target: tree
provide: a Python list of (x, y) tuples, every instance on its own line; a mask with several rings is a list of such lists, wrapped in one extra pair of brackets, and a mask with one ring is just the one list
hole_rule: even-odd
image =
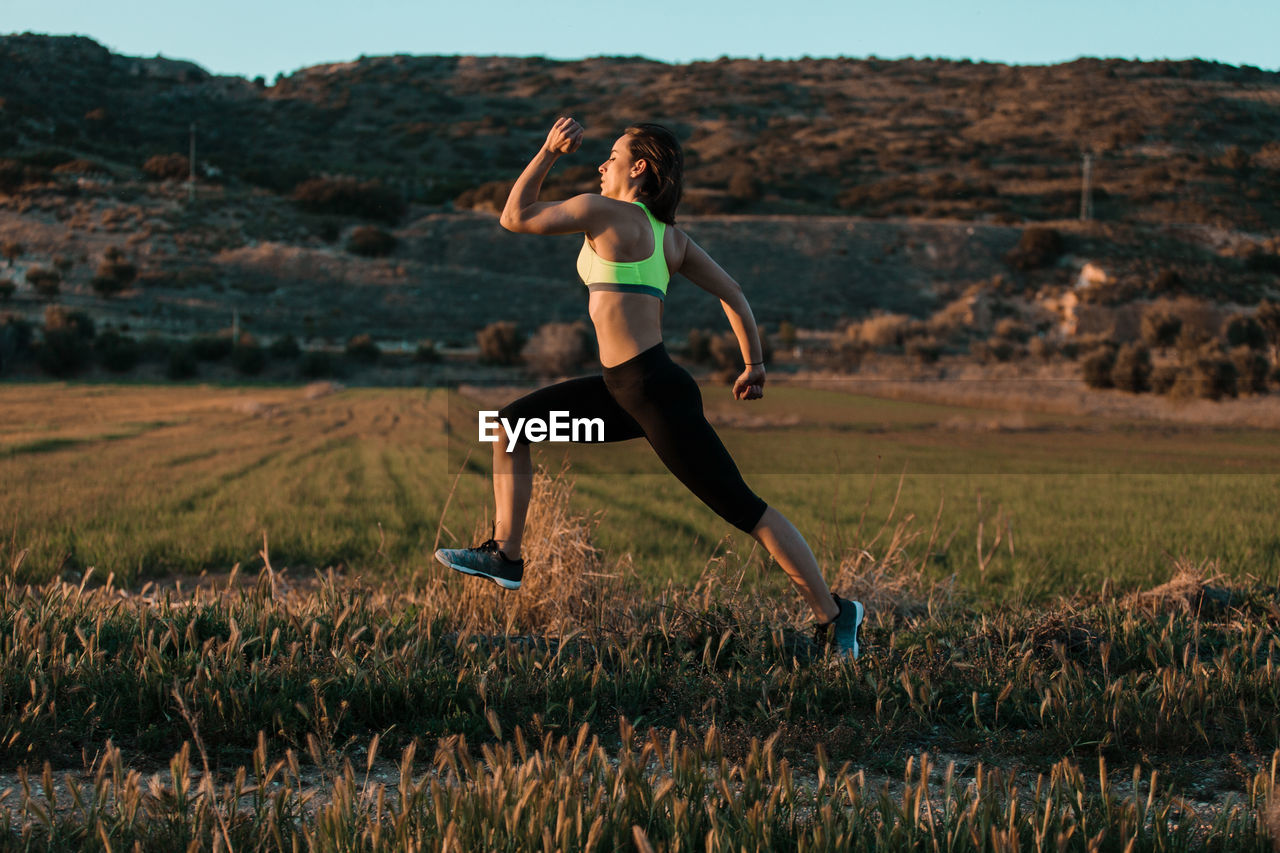
[(99, 266), (91, 283), (94, 290), (104, 297), (109, 297), (125, 289), (137, 276), (137, 267), (126, 258), (121, 250), (116, 247), (109, 247), (104, 254), (104, 260)]
[(539, 328), (533, 337), (522, 349), (523, 360), (535, 374), (542, 376), (553, 376), (566, 374), (585, 364), (594, 355), (594, 345), (587, 327), (582, 323), (548, 323)]
[(1141, 325), (1141, 336), (1144, 343), (1151, 347), (1157, 348), (1163, 351), (1175, 344), (1182, 329), (1182, 320), (1179, 316), (1162, 311), (1149, 308), (1142, 316)]
[(354, 229), (348, 238), (346, 248), (348, 252), (367, 257), (385, 257), (393, 251), (397, 244), (397, 240), (393, 235), (382, 229), (374, 226), (361, 226)]
[(519, 364), (524, 340), (514, 323), (507, 321), (500, 321), (489, 324), (478, 332), (476, 338), (482, 362), (503, 365)]
[(739, 202), (748, 203), (758, 200), (760, 196), (759, 186), (753, 171), (750, 167), (743, 166), (738, 168), (731, 176), (728, 183), (728, 190), (730, 197)]
[(9, 240), (0, 245), (0, 251), (8, 261), (8, 265), (11, 269), (14, 261), (24, 253), (25, 247), (20, 242)]
[(1268, 338), (1266, 331), (1258, 320), (1253, 317), (1245, 315), (1236, 315), (1228, 320), (1223, 326), (1223, 334), (1230, 347), (1244, 346), (1256, 350), (1262, 350), (1267, 346)]
[(1054, 229), (1038, 226), (1031, 226), (1023, 231), (1016, 247), (1006, 255), (1006, 262), (1014, 268), (1025, 271), (1047, 266), (1058, 259), (1064, 251), (1064, 243), (1061, 233)]
[(156, 180), (183, 180), (189, 177), (190, 169), (188, 158), (180, 154), (170, 154), (154, 155), (146, 160), (141, 169), (150, 177)]
[(1259, 306), (1255, 315), (1256, 319), (1263, 329), (1274, 352), (1280, 349), (1280, 303), (1269, 301), (1264, 301)]
[(26, 270), (26, 278), (40, 296), (47, 298), (53, 298), (59, 293), (61, 285), (61, 277), (56, 271), (44, 268), (37, 267)]
[(1139, 342), (1123, 345), (1116, 355), (1114, 364), (1110, 375), (1112, 384), (1118, 389), (1132, 393), (1141, 393), (1150, 389), (1150, 381), (1152, 370), (1152, 364), (1148, 348)]

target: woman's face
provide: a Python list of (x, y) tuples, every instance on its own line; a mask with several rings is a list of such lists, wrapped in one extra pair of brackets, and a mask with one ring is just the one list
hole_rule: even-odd
[(614, 144), (608, 159), (598, 168), (601, 175), (601, 195), (611, 198), (620, 198), (630, 187), (639, 185), (639, 179), (642, 169), (638, 170), (636, 162), (632, 157), (630, 147), (630, 138), (624, 134)]

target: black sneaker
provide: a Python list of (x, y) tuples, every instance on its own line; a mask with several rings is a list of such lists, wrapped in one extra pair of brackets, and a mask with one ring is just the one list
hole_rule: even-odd
[(838, 653), (856, 660), (860, 653), (858, 638), (859, 629), (865, 618), (865, 608), (860, 602), (846, 600), (832, 594), (840, 611), (832, 622), (817, 624), (815, 632), (815, 643), (821, 647), (829, 645)]
[(520, 587), (523, 574), (524, 560), (511, 560), (500, 550), (497, 542), (491, 539), (476, 547), (464, 549), (438, 549), (435, 553), (436, 559), (445, 565), (461, 573), (485, 578), (508, 590), (514, 590)]

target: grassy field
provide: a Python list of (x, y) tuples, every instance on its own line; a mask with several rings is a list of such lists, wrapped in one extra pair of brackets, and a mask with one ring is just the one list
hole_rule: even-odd
[(835, 585), (871, 605), (861, 661), (835, 660), (809, 642), (810, 615), (749, 547), (659, 471), (646, 445), (576, 448), (562, 473), (563, 449), (542, 448), (525, 554), (531, 568), (518, 595), (447, 574), (424, 557), (434, 542), (469, 540), (488, 510), (487, 457), (471, 441), (470, 400), (440, 391), (13, 385), (0, 390), (0, 516), (9, 525), (0, 590), (0, 832), (5, 850), (448, 850), (1268, 850), (1279, 819), (1280, 594), (1276, 591), (1276, 449), (1258, 432), (1089, 423), (1031, 415), (1012, 425), (996, 413), (776, 388), (749, 423), (709, 393), (711, 414), (751, 480), (809, 531)]
[[(568, 481), (541, 478), (535, 490), (531, 553), (546, 567), (516, 596), (454, 578), (370, 587), (331, 576), (299, 586), (271, 570), (188, 591), (150, 585), (137, 592), (82, 584), (0, 585), (0, 768), (19, 768), (0, 804), (6, 850), (282, 850), (1042, 850), (1265, 851), (1277, 801), (1280, 597), (1265, 584), (1215, 586), (1191, 568), (1166, 587), (1122, 598), (1104, 592), (1038, 607), (968, 608), (909, 564), (897, 566), (894, 595), (877, 601), (864, 658), (854, 663), (824, 655), (801, 632), (807, 619), (713, 562), (696, 582), (645, 593), (606, 573), (587, 521), (571, 513)], [(866, 566), (851, 582), (873, 583), (879, 569)]]
[[(400, 577), (433, 571), (427, 556), (434, 544), (469, 543), (490, 518), (490, 446), (475, 441), (474, 398), (438, 390), (355, 390), (315, 394), (296, 388), (245, 388), (21, 385), (0, 388), (0, 553), (9, 566), (22, 558), (18, 578), (37, 581), (93, 566), (124, 581), (259, 566), (264, 532), (279, 567), (341, 569), (371, 577)], [(1212, 559), (1230, 576), (1275, 579), (1280, 571), (1280, 445), (1264, 430), (1180, 427), (1003, 413), (780, 387), (758, 404), (734, 403), (723, 388), (705, 388), (709, 414), (755, 490), (795, 521), (833, 573), (848, 554), (880, 543), (905, 520), (918, 534), (908, 549), (937, 579), (954, 575), (960, 588), (996, 599), (1031, 599), (1097, 587), (1107, 578), (1123, 586), (1150, 584), (1167, 577), (1174, 558)], [(642, 441), (606, 446), (542, 445), (538, 462), (576, 478), (574, 510), (600, 519), (593, 538), (610, 560), (633, 566), (642, 584), (692, 579), (709, 558), (728, 554), (775, 582), (749, 538), (726, 525), (681, 488)]]

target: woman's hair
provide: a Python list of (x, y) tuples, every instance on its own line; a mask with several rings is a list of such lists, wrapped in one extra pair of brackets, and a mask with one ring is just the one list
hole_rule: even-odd
[(657, 219), (669, 225), (674, 225), (676, 208), (681, 200), (683, 177), (683, 154), (680, 144), (673, 133), (660, 125), (649, 123), (639, 123), (626, 128), (625, 133), (630, 139), (630, 150), (633, 159), (645, 159), (647, 166), (641, 190), (649, 209)]

